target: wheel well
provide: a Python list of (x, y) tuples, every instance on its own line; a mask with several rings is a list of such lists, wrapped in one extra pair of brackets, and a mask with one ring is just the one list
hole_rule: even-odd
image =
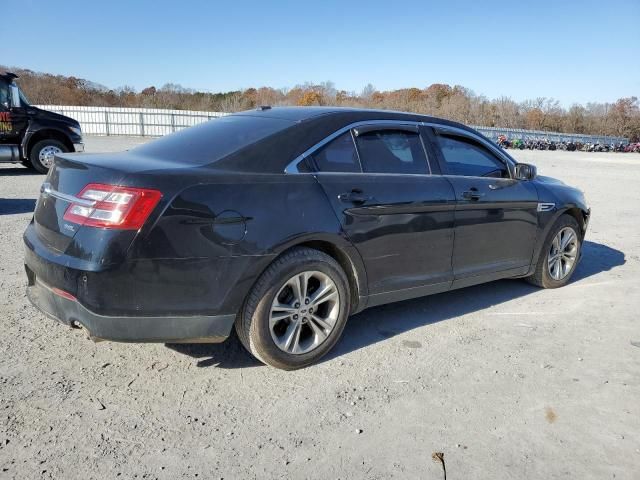
[(53, 139), (62, 142), (69, 151), (74, 151), (73, 145), (69, 138), (61, 132), (57, 130), (47, 129), (42, 129), (44, 130), (39, 130), (34, 133), (29, 140), (26, 151), (25, 155), (27, 159), (30, 158), (32, 147), (37, 143), (42, 140), (49, 139)]
[(318, 240), (314, 240), (295, 245), (295, 247), (308, 247), (322, 252), (330, 256), (339, 263), (348, 278), (351, 295), (351, 300), (352, 312), (359, 305), (359, 294), (360, 290), (358, 278), (355, 267), (347, 254), (338, 247), (330, 242)]
[(563, 213), (570, 215), (575, 218), (581, 228), (581, 232), (583, 239), (586, 232), (586, 227), (588, 218), (588, 214), (579, 208), (575, 207), (567, 210)]

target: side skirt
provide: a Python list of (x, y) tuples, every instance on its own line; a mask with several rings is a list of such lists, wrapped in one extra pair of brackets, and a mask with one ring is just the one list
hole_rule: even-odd
[(506, 278), (513, 278), (525, 276), (529, 273), (530, 267), (531, 266), (527, 265), (526, 266), (505, 270), (469, 277), (454, 280), (451, 286), (451, 289), (457, 289)]
[(451, 282), (449, 281), (429, 285), (394, 291), (381, 293), (369, 296), (366, 306), (367, 308), (380, 305), (416, 298), (444, 292), (449, 290), (451, 286)]
[(529, 275), (530, 265), (521, 267), (469, 277), (452, 281), (417, 287), (409, 289), (381, 293), (369, 296), (366, 304), (366, 308), (417, 298), (475, 285), (507, 278), (519, 278)]

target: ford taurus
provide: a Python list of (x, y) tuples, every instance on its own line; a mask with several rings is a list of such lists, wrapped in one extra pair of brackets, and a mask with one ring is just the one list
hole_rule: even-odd
[(213, 120), (118, 154), (58, 154), (43, 186), (33, 218), (24, 235), (28, 297), (44, 313), (72, 327), (84, 327), (92, 338), (130, 342), (220, 342), (236, 330), (242, 343), (259, 361), (283, 369), (301, 368), (315, 362), (336, 344), (350, 315), (366, 308), (500, 279), (521, 277), (542, 288), (562, 287), (570, 280), (579, 259), (590, 213), (582, 193), (553, 178), (538, 176), (533, 165), (519, 163), (476, 131), (458, 123), (410, 113), (333, 108), (259, 108)]

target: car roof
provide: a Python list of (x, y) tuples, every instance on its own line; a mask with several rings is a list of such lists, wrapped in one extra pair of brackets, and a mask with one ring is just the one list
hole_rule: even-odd
[(348, 118), (354, 121), (363, 121), (376, 119), (385, 120), (402, 120), (445, 124), (455, 126), (466, 129), (469, 128), (462, 124), (444, 119), (416, 113), (389, 110), (328, 106), (315, 106), (281, 107), (262, 106), (255, 109), (238, 112), (232, 115), (251, 116), (269, 118), (277, 118), (297, 122), (325, 117), (325, 120), (330, 121), (330, 117), (339, 117)]
[[(315, 117), (335, 113), (341, 109), (338, 107), (322, 107), (318, 106), (314, 107), (279, 107), (263, 106), (255, 109), (234, 113), (233, 115), (262, 117), (265, 118), (276, 118), (293, 121), (303, 121)], [(343, 109), (346, 111), (351, 109)]]
[(270, 108), (260, 107), (256, 109), (232, 114), (238, 116), (248, 116), (291, 121), (291, 127), (287, 128), (235, 152), (216, 162), (216, 167), (225, 170), (262, 173), (281, 173), (291, 161), (325, 138), (346, 126), (357, 122), (377, 120), (395, 120), (417, 122), (425, 122), (452, 126), (474, 132), (470, 128), (462, 124), (439, 118), (407, 112), (335, 107), (276, 107)]

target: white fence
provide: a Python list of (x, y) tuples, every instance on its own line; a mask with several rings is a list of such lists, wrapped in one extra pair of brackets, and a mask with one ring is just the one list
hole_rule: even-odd
[[(229, 114), (217, 112), (137, 108), (40, 105), (38, 107), (68, 116), (77, 120), (81, 125), (84, 134), (98, 135), (160, 136), (216, 118)], [(619, 137), (589, 135), (505, 128), (476, 126), (475, 128), (489, 138), (495, 141), (499, 135), (506, 135), (510, 140), (517, 139), (526, 140), (531, 139), (546, 140), (556, 142), (572, 142), (608, 144), (628, 143), (628, 139)]]
[(477, 130), (487, 137), (495, 141), (500, 135), (504, 135), (511, 141), (517, 139), (525, 141), (528, 140), (545, 140), (551, 142), (579, 142), (585, 144), (596, 144), (607, 145), (623, 143), (628, 145), (629, 139), (622, 137), (577, 134), (534, 130), (494, 127), (472, 126)]
[(58, 113), (76, 119), (80, 124), (84, 134), (97, 135), (159, 136), (171, 133), (206, 121), (210, 119), (220, 117), (227, 114), (220, 112), (190, 111), (180, 110), (137, 108), (99, 107), (43, 105), (39, 105), (36, 107)]

